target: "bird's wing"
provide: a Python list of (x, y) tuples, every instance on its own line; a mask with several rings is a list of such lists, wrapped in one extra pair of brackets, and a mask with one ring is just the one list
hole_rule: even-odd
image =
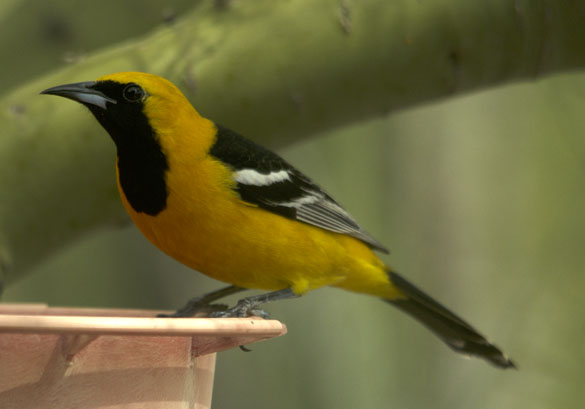
[(387, 253), (387, 249), (360, 227), (350, 214), (318, 186), (276, 154), (224, 127), (218, 125), (217, 138), (209, 153), (233, 169), (236, 189), (242, 200), (256, 205), (264, 209), (288, 218), (296, 220), (334, 232), (348, 235), (358, 239), (375, 249)]

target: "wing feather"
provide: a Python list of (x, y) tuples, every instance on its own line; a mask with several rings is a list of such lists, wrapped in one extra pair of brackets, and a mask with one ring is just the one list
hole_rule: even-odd
[(352, 216), (324, 191), (307, 177), (274, 153), (228, 129), (217, 125), (218, 131), (216, 141), (210, 150), (210, 154), (230, 166), (234, 172), (234, 179), (237, 183), (236, 190), (242, 199), (274, 213), (330, 231), (355, 237), (376, 250), (388, 253), (387, 249), (359, 226)]

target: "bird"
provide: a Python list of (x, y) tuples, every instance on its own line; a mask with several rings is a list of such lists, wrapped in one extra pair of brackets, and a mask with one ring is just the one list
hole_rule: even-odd
[[(166, 254), (192, 269), (230, 285), (193, 299), (169, 317), (186, 317), (208, 308), (207, 315), (215, 318), (230, 317), (269, 316), (260, 307), (267, 302), (298, 297), (322, 287), (330, 286), (377, 297), (405, 312), (429, 329), (454, 351), (483, 359), (499, 368), (516, 368), (514, 362), (468, 323), (386, 265), (375, 252), (388, 253), (388, 249), (361, 227), (351, 215), (321, 187), (274, 152), (201, 115), (178, 88), (165, 78), (153, 74), (137, 72), (121, 72), (100, 77), (96, 80), (55, 86), (40, 93), (68, 98), (85, 106), (108, 133), (116, 146), (116, 179), (121, 200), (131, 219), (147, 239)], [(262, 294), (243, 298), (230, 308), (212, 302), (247, 289), (265, 290)]]

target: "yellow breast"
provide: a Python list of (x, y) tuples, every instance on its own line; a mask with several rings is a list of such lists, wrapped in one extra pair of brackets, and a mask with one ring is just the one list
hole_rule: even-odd
[(292, 287), (298, 294), (326, 285), (340, 285), (363, 272), (369, 278), (361, 284), (380, 288), (380, 281), (387, 282), (382, 263), (366, 245), (353, 238), (334, 233), (280, 216), (242, 202), (230, 186), (231, 172), (215, 159), (209, 157), (201, 161), (192, 161), (182, 155), (170, 157), (167, 178), (168, 197), (166, 208), (156, 216), (134, 212), (120, 188), (122, 200), (133, 221), (146, 237), (161, 250), (182, 263), (213, 278), (242, 287), (270, 290)]

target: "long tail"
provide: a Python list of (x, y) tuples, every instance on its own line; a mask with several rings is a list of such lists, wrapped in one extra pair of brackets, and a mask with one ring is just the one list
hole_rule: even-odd
[(502, 368), (516, 368), (515, 364), (496, 346), (489, 342), (470, 325), (409, 282), (401, 276), (396, 273), (388, 271), (391, 282), (407, 297), (393, 300), (384, 300), (415, 318), (438, 336), (451, 348), (457, 352), (481, 357), (496, 366)]

